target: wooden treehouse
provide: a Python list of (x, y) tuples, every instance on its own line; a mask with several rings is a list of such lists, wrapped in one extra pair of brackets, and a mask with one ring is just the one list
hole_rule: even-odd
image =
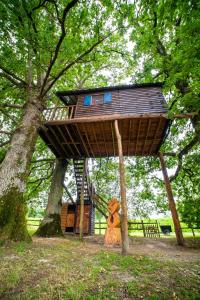
[[(158, 156), (160, 147), (164, 140), (168, 126), (166, 103), (161, 90), (161, 84), (150, 84), (126, 85), (119, 86), (71, 91), (61, 91), (56, 93), (61, 101), (62, 105), (55, 107), (46, 109), (44, 113), (44, 123), (39, 131), (40, 135), (56, 157), (61, 158), (73, 159), (77, 188), (77, 203), (63, 206), (62, 213), (62, 228), (68, 231), (75, 232), (79, 232), (79, 211), (81, 190), (84, 195), (85, 210), (84, 211), (84, 233), (92, 233), (94, 220), (94, 206), (105, 214), (105, 202), (99, 196), (95, 194), (93, 187), (88, 178), (87, 165), (84, 169), (85, 160), (88, 158), (107, 157), (119, 156), (120, 164), (121, 200), (125, 205), (121, 207), (126, 211), (126, 199), (123, 185), (125, 185), (124, 176), (123, 156)], [(122, 230), (126, 230), (126, 226), (122, 224)]]

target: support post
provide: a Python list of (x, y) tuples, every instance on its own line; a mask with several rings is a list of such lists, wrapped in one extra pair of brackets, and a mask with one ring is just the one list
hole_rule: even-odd
[(80, 214), (79, 231), (79, 236), (80, 240), (83, 240), (83, 231), (84, 215), (84, 185), (85, 177), (86, 165), (86, 161), (85, 159), (84, 163), (82, 179), (81, 193), (80, 196)]
[(125, 173), (124, 160), (123, 156), (122, 143), (121, 136), (119, 131), (118, 122), (116, 119), (114, 122), (115, 128), (115, 132), (117, 140), (118, 147), (119, 163), (120, 182), (121, 202), (121, 207), (122, 211), (121, 216), (121, 222), (122, 242), (122, 254), (125, 255), (128, 253), (129, 247), (128, 228), (127, 206), (126, 193)]
[(145, 226), (144, 225), (144, 221), (143, 220), (141, 221), (143, 233), (144, 237), (146, 237)]
[(169, 206), (169, 207), (171, 211), (173, 221), (178, 245), (183, 246), (184, 246), (184, 240), (181, 227), (174, 199), (170, 181), (169, 179), (167, 170), (163, 154), (161, 153), (159, 153), (159, 157), (161, 165), (161, 167), (163, 175), (166, 188)]

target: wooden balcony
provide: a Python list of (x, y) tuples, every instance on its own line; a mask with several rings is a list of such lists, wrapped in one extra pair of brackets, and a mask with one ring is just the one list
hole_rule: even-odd
[(61, 121), (72, 119), (74, 118), (76, 107), (76, 105), (70, 105), (68, 106), (61, 106), (45, 109), (43, 113), (44, 119), (45, 122), (56, 121), (60, 120)]
[(133, 156), (137, 155), (141, 156), (152, 155), (157, 155), (161, 144), (164, 138), (169, 123), (166, 114), (156, 113), (158, 114), (117, 115), (101, 116), (78, 118), (75, 113), (76, 106), (50, 108), (45, 111), (45, 120), (43, 126), (38, 130), (41, 137), (48, 146), (57, 157), (68, 158), (73, 158), (77, 159), (87, 157), (109, 157), (118, 155), (117, 147), (117, 143), (114, 130), (114, 120), (117, 119), (119, 123), (119, 127), (122, 137), (123, 152), (125, 156)]

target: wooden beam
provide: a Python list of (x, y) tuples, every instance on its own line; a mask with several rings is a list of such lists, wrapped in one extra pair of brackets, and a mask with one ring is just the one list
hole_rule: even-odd
[(84, 189), (85, 177), (86, 165), (86, 161), (87, 161), (85, 158), (84, 162), (82, 178), (81, 192), (80, 195), (80, 217), (79, 230), (79, 234), (80, 240), (83, 240), (83, 231), (84, 215)]
[(135, 147), (135, 155), (137, 152), (137, 145), (140, 131), (141, 121), (140, 119), (139, 122), (138, 127), (136, 140)]
[(94, 124), (91, 125), (93, 133), (96, 143), (97, 148), (99, 153), (100, 156), (101, 154), (101, 152), (99, 147), (98, 140), (96, 134), (96, 132), (94, 128)]
[(83, 147), (85, 151), (87, 156), (90, 157), (87, 147), (83, 139), (77, 124), (75, 124), (77, 132), (81, 141)]
[(121, 207), (122, 211), (121, 216), (121, 221), (122, 241), (122, 254), (127, 256), (129, 248), (128, 227), (128, 223), (127, 208), (126, 191), (125, 172), (124, 162), (122, 146), (122, 141), (121, 136), (119, 131), (118, 122), (116, 119), (114, 122), (116, 138), (117, 138), (118, 149), (119, 159), (119, 165), (120, 181), (121, 201)]
[(99, 124), (101, 125), (101, 130), (104, 142), (105, 149), (105, 153), (107, 154), (108, 157), (108, 153), (106, 143), (104, 131), (105, 131), (104, 123)]
[(149, 153), (151, 153), (154, 143), (157, 139), (156, 138), (159, 131), (162, 119), (160, 118), (158, 122), (158, 123), (154, 137), (152, 140), (152, 142), (150, 146)]
[(131, 129), (132, 121), (130, 118), (129, 122), (129, 126), (128, 135), (128, 140), (127, 151), (129, 157), (130, 142), (130, 137)]
[(71, 147), (67, 141), (66, 137), (65, 136), (60, 128), (60, 126), (57, 126), (58, 130), (60, 133), (60, 134), (62, 137), (65, 143), (65, 144), (69, 149), (73, 156), (74, 156), (74, 153)]
[(159, 155), (161, 166), (162, 171), (166, 188), (169, 206), (169, 207), (171, 211), (173, 221), (178, 245), (183, 246), (184, 246), (184, 240), (181, 227), (174, 199), (170, 181), (169, 179), (167, 170), (163, 154), (161, 153), (159, 153)]
[(81, 155), (77, 146), (76, 145), (76, 144), (70, 132), (70, 129), (69, 131), (67, 126), (64, 126), (65, 130), (67, 131), (68, 135), (70, 138), (72, 142), (72, 143), (74, 146), (79, 156), (81, 156)]
[(148, 139), (149, 131), (151, 124), (151, 119), (149, 119), (148, 122), (147, 132), (145, 138), (144, 144), (142, 152), (142, 156), (144, 154), (145, 150), (146, 143)]
[(115, 142), (113, 130), (113, 125), (111, 121), (111, 132), (112, 136), (113, 148), (113, 153), (115, 157)]
[(85, 134), (87, 140), (88, 146), (90, 149), (92, 156), (95, 157), (91, 146), (89, 138), (87, 132), (86, 125), (84, 124), (82, 124), (83, 128), (84, 128)]
[(108, 121), (112, 121), (124, 119), (142, 119), (157, 118), (161, 118), (168, 119), (168, 118), (167, 114), (159, 113), (144, 113), (142, 114), (116, 114), (100, 116), (90, 117), (84, 117), (71, 119), (63, 120), (58, 120), (46, 122), (47, 123), (52, 125), (61, 124), (66, 124), (85, 123), (97, 122)]
[(48, 127), (51, 132), (55, 138), (59, 146), (61, 146), (63, 152), (65, 153), (65, 154), (67, 158), (68, 154), (65, 148), (62, 144), (57, 136), (51, 126)]
[(64, 153), (60, 151), (60, 148), (59, 147), (54, 141), (50, 135), (50, 132), (47, 132), (51, 130), (46, 130), (46, 128), (43, 132), (44, 135), (49, 142), (50, 140), (50, 143), (56, 151), (56, 153), (57, 153), (59, 157), (64, 158), (65, 156), (65, 151)]

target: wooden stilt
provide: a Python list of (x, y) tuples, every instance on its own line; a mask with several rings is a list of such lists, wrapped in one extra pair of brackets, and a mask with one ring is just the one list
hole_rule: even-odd
[(84, 215), (84, 184), (85, 178), (86, 161), (85, 159), (84, 165), (82, 178), (82, 182), (80, 198), (80, 214), (79, 231), (79, 236), (80, 240), (83, 240), (83, 231)]
[(161, 153), (159, 153), (159, 155), (161, 166), (162, 171), (166, 188), (169, 206), (169, 207), (171, 211), (173, 221), (176, 235), (177, 243), (182, 246), (184, 245), (184, 240), (181, 227), (174, 199), (170, 181), (169, 179), (167, 170), (163, 154)]
[(128, 228), (127, 206), (126, 196), (126, 192), (125, 173), (124, 160), (123, 156), (122, 143), (121, 137), (118, 126), (118, 122), (116, 119), (114, 122), (115, 128), (115, 132), (117, 140), (118, 147), (119, 163), (120, 182), (121, 200), (121, 207), (122, 211), (121, 216), (121, 222), (122, 242), (122, 254), (125, 255), (128, 253), (129, 247)]

